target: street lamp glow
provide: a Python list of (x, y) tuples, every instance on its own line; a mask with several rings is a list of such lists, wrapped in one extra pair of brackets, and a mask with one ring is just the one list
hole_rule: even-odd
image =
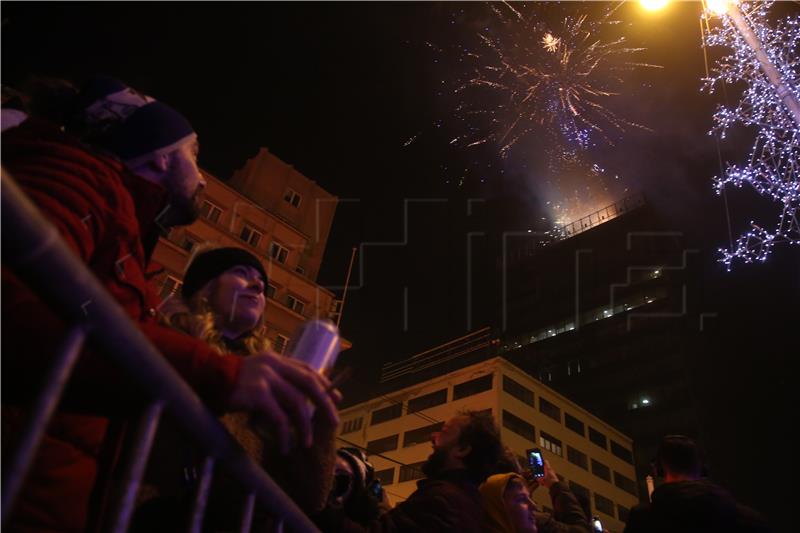
[(655, 11), (659, 10), (663, 8), (668, 4), (668, 0), (640, 0), (640, 3), (645, 10), (650, 11)]
[(728, 10), (732, 0), (706, 0), (706, 9), (715, 15), (720, 16), (725, 14)]

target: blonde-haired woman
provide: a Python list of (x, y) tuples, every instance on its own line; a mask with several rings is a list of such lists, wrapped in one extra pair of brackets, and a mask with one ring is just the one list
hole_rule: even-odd
[(267, 275), (259, 259), (248, 251), (240, 248), (230, 247), (212, 249), (196, 254), (185, 274), (180, 298), (172, 298), (165, 302), (161, 309), (162, 317), (166, 323), (217, 348), (222, 353), (233, 353), (241, 355), (255, 354), (270, 348), (270, 344), (266, 336), (265, 311)]
[[(265, 318), (267, 275), (260, 260), (250, 252), (241, 248), (228, 247), (207, 249), (196, 254), (186, 270), (180, 296), (165, 301), (161, 309), (162, 321), (187, 334), (202, 340), (219, 351), (221, 357), (245, 357), (270, 349)], [(324, 505), (331, 486), (335, 461), (334, 427), (321, 417), (314, 418), (313, 444), (310, 448), (298, 447), (291, 452), (289, 457), (281, 457), (276, 444), (265, 430), (247, 412), (224, 414), (220, 419), (251, 458), (265, 468), (304, 511), (311, 514), (320, 510)], [(190, 489), (201, 459), (189, 451), (176, 459), (176, 450), (187, 447), (167, 429), (154, 453), (155, 470), (166, 470), (172, 473), (165, 479), (163, 472), (154, 474), (151, 479), (161, 497), (149, 504), (148, 516), (135, 531), (152, 531), (153, 522), (158, 521), (162, 530), (167, 531), (178, 523), (163, 524), (164, 508), (173, 498), (164, 501), (163, 494), (183, 493), (180, 499), (186, 499), (185, 491), (175, 485), (177, 473), (183, 475)], [(207, 509), (206, 530), (225, 530), (238, 528), (236, 522), (241, 513), (244, 495), (231, 481), (217, 475)], [(257, 514), (253, 529), (264, 530), (270, 521)]]

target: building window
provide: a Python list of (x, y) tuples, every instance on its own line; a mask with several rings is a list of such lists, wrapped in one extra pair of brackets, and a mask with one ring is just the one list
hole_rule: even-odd
[(593, 428), (594, 427), (589, 426), (589, 439), (591, 442), (604, 449), (607, 449), (608, 445), (607, 444), (607, 437), (602, 433)]
[(305, 275), (305, 270), (303, 267), (299, 266), (298, 265), (295, 269), (296, 272), (302, 275)]
[(305, 303), (295, 297), (291, 295), (287, 295), (287, 306), (292, 310), (299, 314), (303, 314)]
[(582, 436), (585, 436), (585, 427), (583, 422), (569, 414), (570, 413), (564, 412), (564, 422), (566, 427)]
[(299, 207), (301, 200), (301, 196), (297, 192), (290, 188), (288, 188), (283, 200), (295, 207)]
[(222, 213), (222, 209), (218, 206), (207, 200), (205, 200), (201, 207), (200, 212), (200, 216), (210, 221), (210, 222), (217, 223)]
[(386, 486), (390, 485), (394, 483), (394, 477), (395, 467), (377, 471), (374, 474), (375, 478), (379, 480), (382, 486)]
[(596, 476), (609, 482), (611, 482), (611, 475), (609, 467), (602, 463), (591, 458), (592, 473)]
[(629, 464), (633, 464), (633, 458), (631, 450), (626, 448), (612, 439), (611, 442), (611, 450), (612, 454), (621, 459), (629, 463)]
[(242, 228), (240, 235), (241, 240), (256, 248), (263, 234), (249, 225), (245, 224)]
[(423, 478), (424, 476), (422, 471), (422, 467), (426, 461), (415, 463), (407, 465), (401, 465), (399, 473), (399, 478), (398, 482), (403, 483), (401, 482), (411, 481)]
[(407, 447), (422, 443), (430, 442), (431, 434), (435, 432), (441, 431), (441, 430), (445, 422), (438, 422), (438, 423), (413, 430), (405, 432), (403, 439), (403, 447)]
[(270, 243), (269, 253), (270, 257), (275, 260), (282, 264), (285, 264), (289, 253), (288, 249), (275, 242)]
[(580, 374), (582, 370), (581, 363), (579, 360), (574, 360), (567, 363), (567, 375), (570, 376)]
[(502, 426), (534, 443), (536, 442), (535, 437), (535, 429), (533, 425), (505, 410), (502, 411)]
[(504, 375), (503, 378), (503, 390), (513, 397), (530, 406), (535, 406), (534, 401), (534, 393), (530, 390), (509, 377)]
[(187, 236), (189, 235), (184, 235), (181, 244), (180, 242), (180, 247), (190, 253), (199, 241), (197, 239)]
[(616, 471), (614, 471), (614, 483), (616, 486), (632, 495), (637, 496), (636, 484), (633, 480), (623, 475)]
[(560, 408), (539, 396), (539, 408), (540, 412), (553, 419), (561, 423), (561, 413)]
[(633, 410), (641, 408), (645, 408), (652, 405), (652, 398), (645, 394), (641, 394), (636, 397), (629, 402), (628, 405), (629, 410)]
[(628, 521), (628, 518), (630, 510), (628, 508), (618, 504), (617, 507), (618, 516), (619, 520), (625, 523)]
[(466, 382), (464, 382), (454, 386), (453, 395), (453, 400), (456, 400), (483, 392), (492, 389), (493, 374), (488, 374)]
[(360, 430), (363, 424), (363, 417), (357, 417), (359, 418), (352, 419), (347, 421), (343, 424), (341, 433), (342, 435)]
[(368, 442), (366, 448), (368, 454), (376, 454), (397, 449), (398, 445), (399, 435), (395, 434), (390, 436)]
[(542, 448), (547, 450), (556, 455), (563, 457), (562, 442), (558, 439), (547, 433), (543, 431), (540, 431), (539, 443)]
[(278, 353), (283, 354), (285, 351), (289, 341), (289, 338), (281, 334), (277, 334), (275, 340), (273, 348)]
[(274, 299), (277, 291), (277, 287), (276, 286), (272, 284), (268, 284), (266, 290), (266, 297)]
[(370, 425), (375, 425), (387, 421), (398, 418), (402, 415), (402, 403), (397, 403), (390, 406), (373, 411), (371, 417)]
[(588, 471), (588, 462), (586, 454), (568, 445), (567, 448), (567, 455), (568, 461)]
[(447, 402), (447, 389), (441, 389), (441, 390), (418, 397), (408, 401), (408, 406), (407, 413), (413, 413), (432, 407), (443, 404)]
[(615, 516), (614, 509), (615, 505), (614, 505), (613, 501), (595, 492), (595, 507), (598, 511), (603, 513), (613, 518)]
[(179, 290), (183, 283), (178, 279), (168, 274), (162, 284), (160, 295), (161, 299), (164, 300), (172, 296)]

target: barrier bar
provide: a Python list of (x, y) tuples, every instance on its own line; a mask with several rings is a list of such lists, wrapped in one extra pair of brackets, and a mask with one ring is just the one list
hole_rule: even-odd
[(198, 482), (192, 512), (189, 533), (201, 533), (202, 529), (202, 523), (213, 477), (214, 467), (215, 462), (213, 457), (206, 457), (203, 464), (200, 478)]
[(140, 418), (133, 439), (133, 444), (128, 452), (127, 461), (123, 478), (117, 489), (112, 509), (112, 525), (110, 529), (113, 533), (126, 533), (136, 502), (136, 497), (147, 463), (163, 409), (163, 403), (155, 402), (149, 405)]
[[(259, 466), (250, 459), (225, 428), (205, 406), (202, 401), (137, 327), (86, 266), (65, 244), (52, 224), (44, 217), (7, 174), (3, 170), (0, 209), (3, 228), (14, 228), (4, 236), (4, 261), (51, 305), (76, 320), (83, 316), (92, 326), (92, 337), (101, 351), (117, 363), (128, 376), (137, 382), (149, 397), (161, 401), (178, 423), (230, 472), (246, 489), (255, 493), (258, 500), (272, 516), (282, 516), (288, 527), (298, 532), (319, 531), (296, 505)], [(92, 312), (85, 313), (81, 302), (91, 302)]]
[(81, 326), (75, 326), (69, 332), (46, 376), (43, 388), (32, 409), (30, 418), (23, 431), (11, 460), (3, 470), (2, 493), (2, 521), (4, 524), (24, 479), (35, 457), (48, 423), (57, 406), (64, 388), (85, 343), (87, 330)]

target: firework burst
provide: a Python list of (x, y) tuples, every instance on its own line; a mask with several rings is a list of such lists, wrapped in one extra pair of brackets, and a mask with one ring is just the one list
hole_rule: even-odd
[[(554, 141), (549, 149), (551, 158), (574, 159), (578, 151), (585, 150), (598, 142), (613, 144), (613, 138), (630, 127), (648, 129), (618, 116), (605, 105), (608, 98), (619, 94), (618, 89), (623, 83), (622, 74), (638, 68), (654, 66), (628, 60), (642, 48), (627, 47), (624, 36), (606, 40), (600, 37), (606, 28), (619, 24), (610, 18), (618, 6), (606, 10), (598, 20), (591, 19), (585, 14), (565, 14), (565, 6), (535, 2), (515, 4), (488, 4), (492, 19), (477, 33), (478, 43), (474, 50), (464, 48), (462, 62), (470, 67), (455, 90), (460, 99), (455, 115), (466, 124), (466, 132), (455, 140), (463, 146), (474, 146), (494, 142), (504, 158), (521, 139), (534, 133)], [(554, 19), (556, 10), (561, 13)]]

